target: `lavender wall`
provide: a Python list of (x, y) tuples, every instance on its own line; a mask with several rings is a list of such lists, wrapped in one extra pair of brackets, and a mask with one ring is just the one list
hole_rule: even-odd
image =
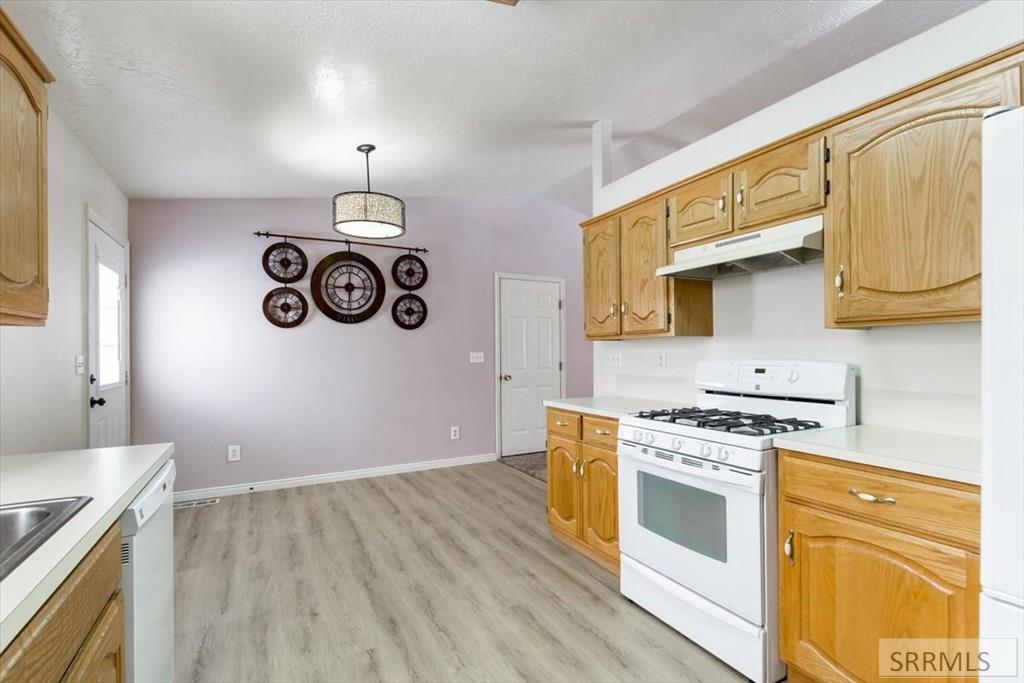
[[(592, 351), (582, 334), (580, 214), (552, 203), (460, 198), (415, 198), (408, 201), (409, 234), (401, 242), (428, 247), (429, 280), (421, 292), (430, 307), (427, 323), (417, 331), (403, 331), (390, 320), (390, 304), (398, 293), (388, 273), (395, 254), (380, 249), (363, 249), (385, 273), (389, 288), (383, 308), (369, 321), (354, 325), (335, 324), (317, 310), (309, 294), (308, 279), (298, 284), (313, 308), (303, 325), (286, 331), (273, 327), (261, 316), (262, 297), (276, 284), (261, 271), (260, 256), (269, 243), (250, 234), (261, 229), (329, 236), (329, 200), (132, 200), (129, 207), (132, 281), (133, 389), (133, 442), (175, 441), (181, 490), (488, 453), (494, 451), (493, 276), (495, 271), (565, 276), (567, 283), (567, 395), (590, 395), (592, 383)], [(334, 245), (303, 243), (312, 268)], [(226, 463), (226, 445), (242, 444), (242, 462)], [(468, 364), (469, 351), (485, 351), (486, 364)], [(461, 426), (462, 440), (449, 440), (450, 425)]]

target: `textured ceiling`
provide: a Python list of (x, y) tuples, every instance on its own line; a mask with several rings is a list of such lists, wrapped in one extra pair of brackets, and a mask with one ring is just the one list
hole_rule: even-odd
[(1, 2), (59, 79), (51, 88), (51, 105), (130, 197), (321, 197), (362, 184), (364, 170), (354, 146), (369, 141), (379, 146), (371, 161), (375, 190), (410, 196), (500, 192), (533, 195), (564, 184), (590, 164), (589, 127), (595, 119), (611, 119), (632, 165), (674, 149), (972, 6), (975, 2), (898, 2), (838, 0), (830, 2), (659, 2), (522, 0), (516, 8), (477, 0), (342, 2)]

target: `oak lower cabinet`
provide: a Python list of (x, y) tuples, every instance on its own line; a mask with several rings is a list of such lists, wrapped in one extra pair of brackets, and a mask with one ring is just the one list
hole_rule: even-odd
[(121, 536), (119, 524), (115, 523), (101, 538), (0, 655), (0, 680), (24, 683), (121, 683), (125, 680), (123, 596), (119, 589)]
[(49, 299), (47, 261), (47, 83), (53, 82), (53, 76), (0, 8), (0, 325), (44, 325), (47, 316)]
[[(618, 516), (617, 502), (618, 491), (616, 443), (617, 420), (608, 418), (553, 409), (548, 410), (547, 464), (548, 468), (547, 494), (548, 522), (555, 537), (615, 573), (619, 572)], [(573, 425), (576, 430), (574, 434), (566, 433)]]
[(781, 658), (790, 666), (790, 679), (836, 682), (902, 681), (890, 658), (880, 659), (880, 641), (887, 638), (977, 638), (978, 626), (979, 564), (978, 550), (979, 492), (975, 487), (780, 450), (780, 504), (779, 529)]
[(981, 294), (981, 119), (988, 108), (1021, 104), (1021, 55), (1016, 55), (927, 89), (845, 122), (832, 131), (831, 189), (825, 259), (826, 323), (833, 327), (846, 327), (973, 320), (980, 318)]
[(602, 221), (583, 226), (585, 335), (589, 339), (615, 339), (666, 335), (709, 336), (713, 333), (712, 286), (710, 281), (683, 280), (655, 276), (655, 269), (668, 263), (667, 205), (664, 198), (659, 197), (626, 210)]

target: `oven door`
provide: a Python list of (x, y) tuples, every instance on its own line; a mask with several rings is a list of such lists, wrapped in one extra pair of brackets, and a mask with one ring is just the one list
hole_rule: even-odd
[(620, 547), (622, 553), (757, 625), (763, 625), (763, 543), (763, 492), (764, 474), (739, 470), (704, 461), (686, 471), (676, 465), (662, 466), (645, 454), (642, 446), (621, 442), (618, 450)]

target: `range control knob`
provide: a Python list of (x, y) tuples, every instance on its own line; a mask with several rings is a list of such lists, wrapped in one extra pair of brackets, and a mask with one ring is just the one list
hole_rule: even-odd
[(648, 433), (645, 437), (645, 442), (647, 445), (651, 445), (655, 442), (655, 437), (653, 433)]
[(711, 445), (707, 444), (702, 444), (700, 448), (700, 455), (706, 458), (710, 458), (712, 454), (712, 449)]
[(728, 460), (731, 454), (729, 450), (722, 446), (719, 446), (717, 453), (717, 459), (724, 462)]
[(634, 440), (637, 442), (642, 442), (643, 435), (642, 431), (638, 429), (634, 431)]
[(671, 442), (671, 446), (672, 450), (677, 451), (682, 451), (682, 441), (679, 437), (674, 437)]

